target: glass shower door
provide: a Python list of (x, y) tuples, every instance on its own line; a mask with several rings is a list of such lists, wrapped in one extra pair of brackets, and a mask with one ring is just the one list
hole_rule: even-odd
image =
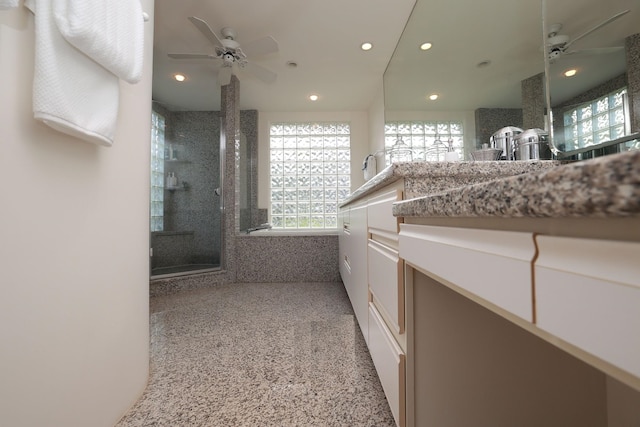
[(220, 197), (215, 190), (220, 187), (220, 117), (217, 111), (172, 111), (154, 102), (152, 122), (152, 142), (150, 268), (152, 278), (163, 277), (217, 269), (221, 267), (222, 241)]

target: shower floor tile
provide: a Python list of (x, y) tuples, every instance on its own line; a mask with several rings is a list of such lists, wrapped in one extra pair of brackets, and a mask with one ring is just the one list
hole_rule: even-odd
[(117, 425), (118, 427), (143, 426), (389, 426), (395, 425), (363, 338), (341, 282), (315, 283), (225, 284), (151, 299), (151, 372), (148, 386), (142, 397)]

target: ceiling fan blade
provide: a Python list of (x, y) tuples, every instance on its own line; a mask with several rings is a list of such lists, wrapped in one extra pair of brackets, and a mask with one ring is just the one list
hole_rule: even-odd
[(220, 40), (217, 36), (205, 21), (199, 18), (193, 16), (188, 18), (193, 24), (212, 44), (216, 45), (223, 46), (222, 42)]
[(249, 57), (268, 54), (277, 52), (279, 48), (277, 41), (271, 36), (267, 36), (244, 45), (242, 47), (243, 52)]
[(277, 74), (274, 72), (260, 65), (250, 62), (248, 62), (245, 68), (252, 74), (263, 82), (271, 84), (275, 82), (277, 78)]
[(213, 55), (207, 54), (186, 54), (174, 53), (170, 53), (169, 52), (168, 57), (175, 59), (216, 59), (217, 57)]
[(565, 45), (565, 49), (577, 41), (585, 37), (595, 31), (610, 23), (628, 13), (631, 10), (626, 10), (616, 14), (599, 24), (573, 39)]
[(224, 86), (229, 84), (231, 80), (232, 72), (232, 67), (230, 66), (224, 66), (219, 69), (217, 80), (219, 86)]
[(569, 51), (564, 53), (565, 55), (580, 56), (590, 55), (607, 54), (619, 52), (625, 49), (621, 46), (616, 47), (595, 48), (589, 49), (585, 49), (574, 51)]

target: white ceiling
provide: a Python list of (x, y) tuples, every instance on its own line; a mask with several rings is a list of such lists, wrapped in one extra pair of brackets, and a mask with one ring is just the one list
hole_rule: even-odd
[[(278, 76), (275, 84), (265, 84), (243, 70), (238, 73), (240, 81), (240, 108), (264, 111), (359, 111), (368, 109), (381, 84), (382, 78), (416, 0), (324, 0), (315, 2), (299, 0), (155, 0), (155, 21), (153, 98), (172, 109), (219, 110), (220, 92), (216, 80), (217, 60), (179, 60), (167, 58), (167, 53), (213, 53), (212, 44), (186, 19), (191, 15), (204, 19), (219, 37), (222, 27), (233, 27), (240, 45), (271, 35), (279, 42), (279, 53), (249, 59), (276, 72)], [(541, 0), (492, 0), (457, 2), (449, 0), (419, 0), (413, 17), (420, 16), (416, 23), (408, 25), (385, 79), (385, 103), (392, 109), (415, 110), (471, 110), (481, 107), (513, 108), (521, 105), (520, 81), (543, 71)], [(621, 10), (632, 9), (630, 13), (576, 43), (573, 47), (579, 49), (621, 45), (625, 37), (640, 30), (640, 0), (547, 0), (549, 23), (563, 23), (562, 33), (574, 37)], [(599, 63), (593, 58), (567, 57), (551, 68), (551, 75), (571, 65), (593, 70), (551, 87), (558, 99), (624, 69), (624, 56), (599, 55)], [(425, 54), (415, 48), (419, 41), (432, 41), (435, 47)], [(424, 96), (434, 92), (442, 95), (436, 103), (426, 104)], [(187, 82), (176, 83), (171, 76), (178, 72), (187, 75)], [(373, 42), (375, 48), (367, 53), (358, 47), (365, 41)], [(491, 66), (480, 69), (475, 66), (482, 60), (491, 60)], [(312, 92), (321, 96), (317, 102), (310, 102), (307, 98)], [(392, 72), (397, 75), (390, 85), (386, 81)], [(287, 67), (288, 61), (297, 62), (298, 68)]]
[[(205, 20), (221, 39), (220, 30), (224, 27), (232, 27), (237, 33), (236, 41), (241, 45), (271, 35), (279, 44), (279, 52), (250, 60), (276, 72), (279, 76), (274, 84), (265, 84), (243, 70), (238, 73), (240, 81), (240, 108), (264, 111), (360, 111), (368, 109), (380, 85), (383, 73), (413, 6), (415, 0), (359, 0), (355, 1), (333, 0), (309, 1), (295, 0), (155, 0), (155, 13), (153, 98), (171, 108), (198, 110), (219, 110), (220, 91), (216, 81), (217, 60), (179, 60), (167, 58), (167, 53), (213, 53), (213, 47), (187, 18), (193, 15)], [(181, 84), (172, 80), (172, 75), (178, 72), (185, 74), (189, 79)], [(360, 49), (361, 42), (371, 41), (375, 47), (366, 53)], [(321, 98), (313, 103), (306, 98), (313, 92)], [(295, 61), (298, 65), (297, 69), (287, 66), (287, 61)]]

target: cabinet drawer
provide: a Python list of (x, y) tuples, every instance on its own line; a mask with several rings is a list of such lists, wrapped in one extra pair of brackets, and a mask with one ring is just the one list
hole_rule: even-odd
[(540, 253), (535, 265), (536, 314), (538, 327), (635, 376), (640, 378), (640, 267), (638, 263), (640, 252), (640, 244), (636, 243), (544, 236), (536, 236)]
[(393, 190), (370, 199), (368, 203), (367, 218), (368, 227), (393, 233), (398, 233), (399, 218), (393, 216), (392, 211), (392, 207), (393, 203), (402, 199), (402, 190)]
[(381, 312), (383, 313), (388, 325), (394, 329), (396, 333), (400, 334), (404, 333), (405, 318), (404, 307), (404, 288), (403, 263), (399, 256), (398, 252), (383, 245), (375, 241), (369, 240), (368, 247), (368, 252), (369, 284), (370, 290), (375, 297), (375, 302), (381, 306)]
[(376, 309), (374, 305), (370, 302), (369, 307), (369, 350), (374, 364), (392, 412), (397, 425), (403, 427), (405, 424), (405, 355), (393, 338)]
[(532, 282), (532, 262), (536, 251), (532, 233), (498, 231), (402, 224), (399, 241), (400, 255), (405, 261), (428, 274), (436, 276), (453, 285), (453, 289), (467, 291), (471, 296), (475, 296), (528, 321), (533, 321)]

